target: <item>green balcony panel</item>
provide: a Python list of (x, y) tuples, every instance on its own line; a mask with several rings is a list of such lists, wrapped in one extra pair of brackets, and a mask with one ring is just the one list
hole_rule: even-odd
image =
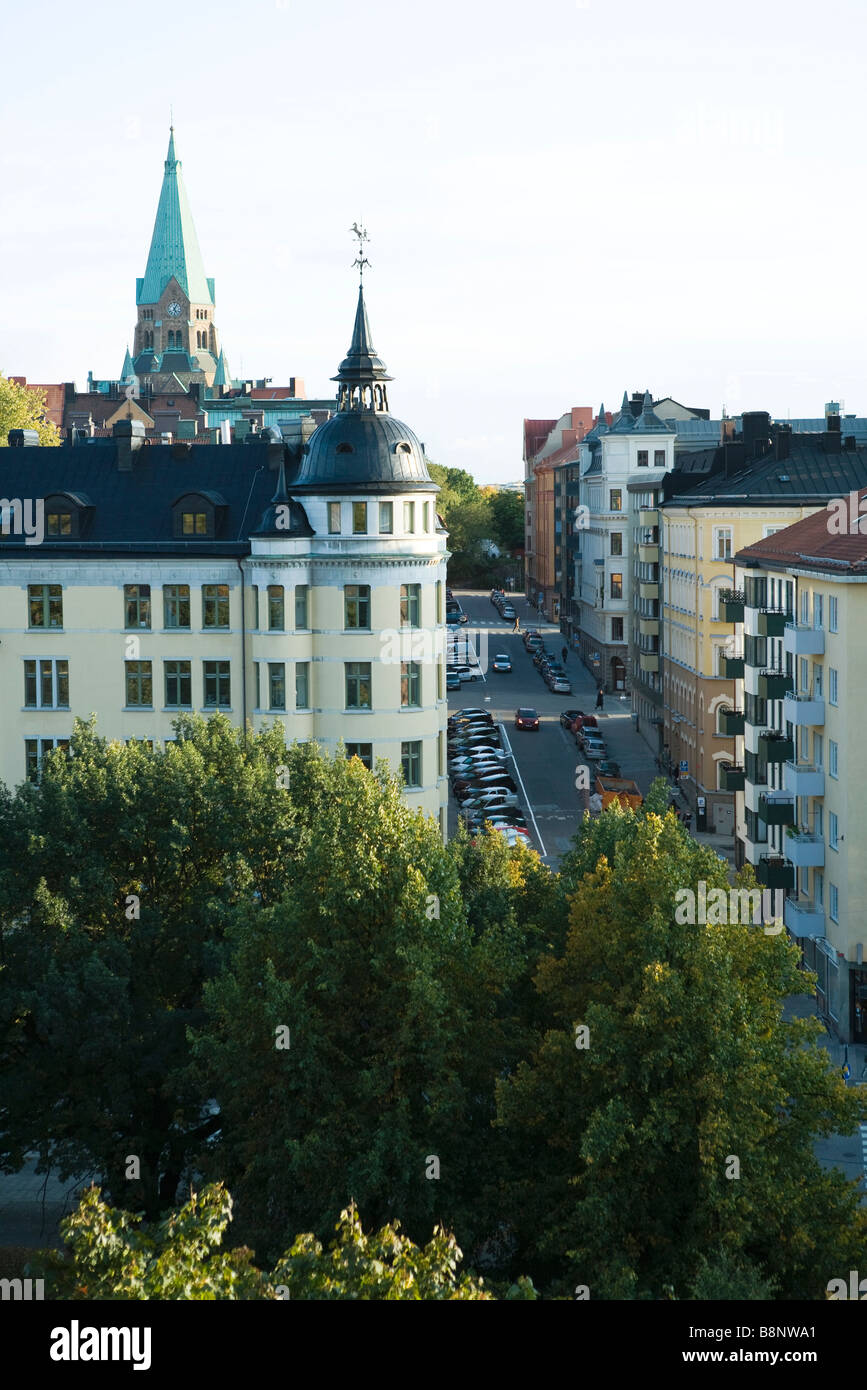
[(775, 764), (794, 760), (794, 745), (792, 740), (781, 736), (776, 737), (765, 734), (759, 734), (759, 753), (766, 763)]
[(744, 715), (742, 711), (725, 711), (720, 716), (720, 729), (724, 735), (729, 736), (742, 735), (744, 732)]
[(761, 858), (754, 866), (756, 878), (759, 884), (772, 890), (779, 889), (790, 891), (794, 886), (794, 867), (783, 858), (766, 856)]
[(759, 634), (764, 636), (779, 637), (784, 636), (786, 624), (792, 621), (792, 614), (788, 611), (764, 609), (757, 614), (757, 629)]
[(720, 620), (724, 622), (733, 623), (743, 622), (744, 616), (744, 594), (730, 590), (728, 596), (721, 595), (719, 607)]
[(722, 661), (724, 676), (729, 679), (739, 679), (743, 678), (744, 672), (744, 658), (741, 656), (730, 657), (725, 655)]
[(759, 795), (758, 811), (760, 818), (770, 826), (787, 826), (795, 823), (795, 809), (794, 800), (785, 800), (773, 798), (765, 794)]
[(744, 789), (745, 775), (744, 767), (733, 765), (727, 765), (723, 767), (721, 775), (721, 789), (728, 792), (742, 791)]
[(758, 694), (760, 698), (771, 699), (781, 699), (793, 689), (793, 678), (789, 673), (778, 671), (759, 672), (758, 681)]

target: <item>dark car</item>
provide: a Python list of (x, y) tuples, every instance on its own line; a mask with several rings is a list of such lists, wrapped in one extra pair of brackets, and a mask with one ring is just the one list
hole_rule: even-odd
[(539, 716), (535, 709), (531, 708), (520, 708), (516, 711), (515, 720), (515, 728), (525, 730), (539, 730), (540, 724)]
[(544, 660), (551, 659), (552, 654), (544, 648), (540, 648), (533, 656), (533, 663), (537, 670), (540, 668)]
[(576, 709), (566, 709), (561, 712), (559, 717), (561, 726), (571, 730), (575, 720), (583, 715), (583, 711)]
[(458, 674), (453, 671), (447, 671), (446, 676), (446, 690), (460, 690), (462, 683)]
[(493, 659), (492, 668), (493, 672), (512, 672), (512, 667), (511, 659), (507, 653), (496, 653)]
[(621, 769), (619, 764), (613, 760), (607, 758), (599, 761), (596, 767), (596, 771), (599, 775), (613, 777), (620, 777), (621, 773)]

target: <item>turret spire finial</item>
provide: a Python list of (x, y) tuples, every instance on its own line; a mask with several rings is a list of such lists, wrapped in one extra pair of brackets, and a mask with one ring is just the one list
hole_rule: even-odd
[(370, 266), (370, 263), (364, 254), (364, 243), (368, 241), (369, 237), (365, 228), (356, 221), (349, 230), (352, 235), (358, 240), (358, 254), (355, 261), (352, 264), (359, 267), (360, 284), (363, 283), (363, 270), (365, 265)]

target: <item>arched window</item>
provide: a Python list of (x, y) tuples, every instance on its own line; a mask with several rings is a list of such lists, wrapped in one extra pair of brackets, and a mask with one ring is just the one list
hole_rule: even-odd
[(337, 454), (350, 454), (354, 452), (353, 446), (346, 442), (342, 442), (337, 445), (336, 450)]
[(716, 731), (718, 735), (726, 736), (726, 731), (723, 725), (723, 717), (727, 714), (733, 713), (730, 705), (723, 703), (716, 708)]

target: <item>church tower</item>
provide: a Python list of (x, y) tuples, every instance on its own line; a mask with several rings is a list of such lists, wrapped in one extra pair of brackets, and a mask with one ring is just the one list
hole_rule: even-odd
[(137, 321), (134, 333), (132, 371), (143, 382), (150, 383), (155, 393), (200, 382), (212, 387), (222, 352), (214, 319), (214, 280), (206, 276), (181, 169), (181, 161), (176, 157), (173, 126), (164, 167), (164, 174), (145, 273), (136, 284)]

